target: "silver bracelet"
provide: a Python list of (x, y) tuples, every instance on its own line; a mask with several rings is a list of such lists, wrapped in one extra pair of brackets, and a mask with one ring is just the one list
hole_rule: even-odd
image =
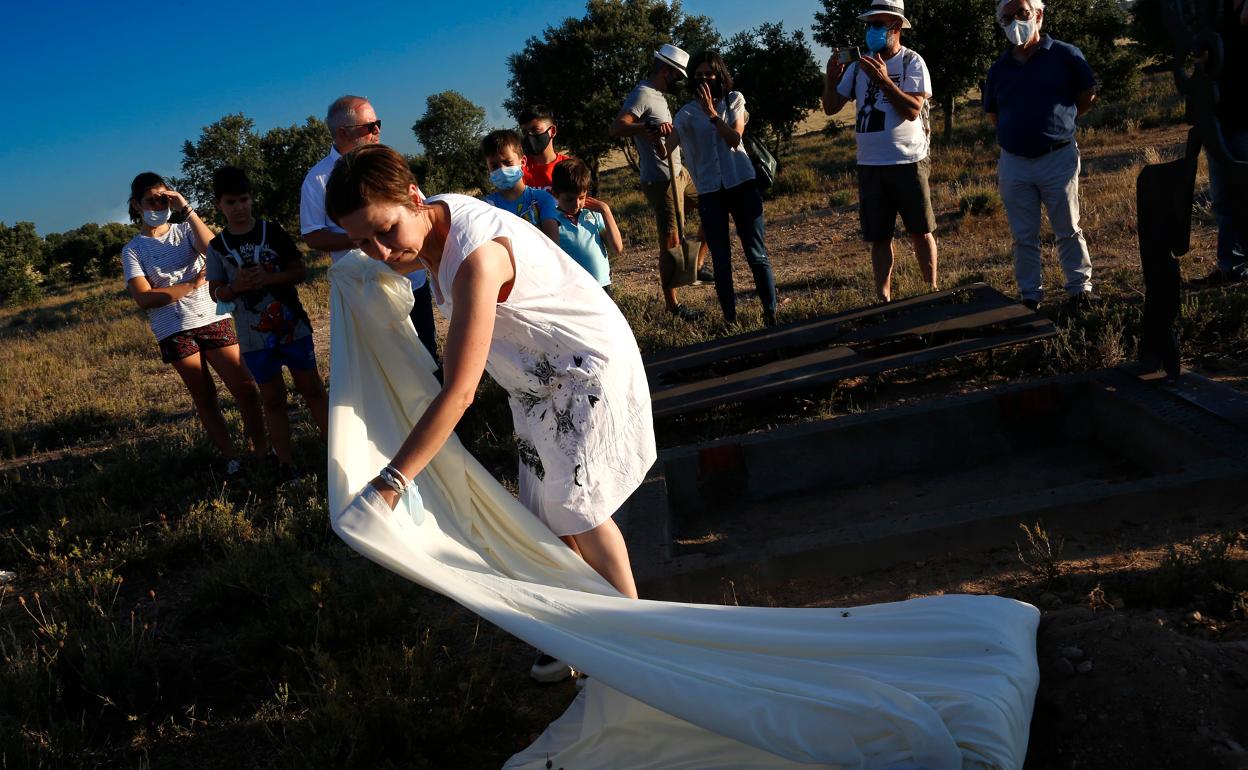
[(402, 495), (411, 484), (398, 470), (391, 465), (388, 465), (380, 471), (379, 476), (386, 484), (398, 494)]

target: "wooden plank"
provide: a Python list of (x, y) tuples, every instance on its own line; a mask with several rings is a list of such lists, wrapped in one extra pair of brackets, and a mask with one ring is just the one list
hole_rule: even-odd
[(848, 347), (834, 347), (798, 357), (776, 361), (752, 369), (723, 376), (676, 385), (655, 392), (651, 401), (661, 396), (666, 399), (675, 399), (687, 394), (696, 393), (707, 389), (742, 384), (761, 378), (784, 377), (793, 371), (813, 367), (840, 366), (859, 359), (858, 354)]
[[(925, 308), (933, 308), (939, 318), (957, 314), (959, 310), (984, 305), (996, 307), (1014, 303), (983, 282), (844, 312), (829, 316), (706, 342), (645, 357), (646, 372), (654, 384), (662, 375), (737, 357), (753, 355), (778, 349), (814, 345), (835, 340), (849, 322), (883, 316), (891, 317), (877, 326), (905, 326), (905, 321), (895, 325), (892, 319)], [(950, 298), (963, 293), (971, 295), (970, 303), (947, 303)], [(924, 314), (922, 324), (939, 320)]]
[(834, 354), (821, 361), (794, 359), (776, 364), (789, 363), (797, 366), (781, 367), (769, 364), (764, 374), (754, 370), (659, 390), (652, 394), (652, 410), (655, 417), (667, 417), (728, 403), (734, 403), (827, 385), (849, 377), (864, 376), (894, 369), (921, 365), (953, 357), (1036, 340), (1055, 335), (1056, 331), (1051, 322), (1041, 316), (1042, 320), (1028, 322), (1019, 328), (984, 337), (961, 340), (914, 351), (893, 354), (871, 359)]

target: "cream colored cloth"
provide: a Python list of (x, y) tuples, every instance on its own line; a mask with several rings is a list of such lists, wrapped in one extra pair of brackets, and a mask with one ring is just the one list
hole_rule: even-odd
[(416, 480), (418, 490), (391, 512), (366, 485), (398, 448), (438, 388), (430, 360), (406, 316), (412, 293), (404, 278), (356, 252), (331, 267), (330, 507), (334, 529), (350, 546), (379, 564), (464, 605), (488, 620), (593, 677), (567, 711), (530, 747), (507, 762), (508, 768), (601, 768), (613, 770), (831, 767), (836, 768), (1022, 768), (1038, 679), (1035, 648), (1036, 608), (1000, 597), (948, 596), (845, 609), (772, 609), (634, 601), (623, 598), (505, 491), (453, 437)]

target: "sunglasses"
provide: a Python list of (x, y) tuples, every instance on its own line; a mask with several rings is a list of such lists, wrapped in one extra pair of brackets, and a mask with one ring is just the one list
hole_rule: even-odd
[(368, 133), (380, 133), (381, 129), (382, 121), (379, 119), (368, 123), (345, 126), (343, 128), (347, 129), (366, 128)]
[(873, 29), (890, 29), (894, 24), (893, 22), (881, 21), (873, 21), (865, 23), (867, 27)]

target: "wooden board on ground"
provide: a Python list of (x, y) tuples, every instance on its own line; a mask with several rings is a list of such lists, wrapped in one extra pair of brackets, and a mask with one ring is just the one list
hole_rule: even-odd
[(654, 355), (645, 360), (651, 386), (653, 414), (659, 418), (696, 410), (831, 384), (841, 379), (931, 363), (947, 358), (1040, 339), (1056, 333), (1052, 322), (980, 282), (966, 286), (726, 338)]

